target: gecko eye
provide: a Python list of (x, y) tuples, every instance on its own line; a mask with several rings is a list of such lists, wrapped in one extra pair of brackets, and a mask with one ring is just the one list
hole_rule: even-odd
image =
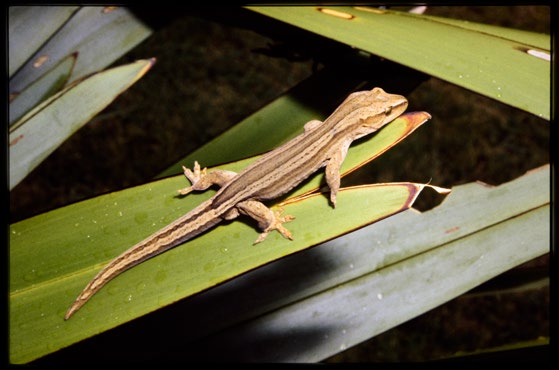
[(389, 106), (385, 108), (384, 112), (387, 116), (388, 115), (390, 114), (392, 110), (392, 106)]

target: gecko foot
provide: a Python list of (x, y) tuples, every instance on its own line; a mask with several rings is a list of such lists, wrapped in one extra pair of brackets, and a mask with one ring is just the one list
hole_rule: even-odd
[(178, 190), (179, 195), (186, 195), (195, 190), (196, 185), (202, 178), (206, 176), (207, 168), (201, 169), (199, 164), (196, 160), (193, 169), (193, 171), (189, 169), (182, 165), (183, 172), (186, 178), (191, 182), (192, 186)]
[(273, 230), (277, 230), (283, 236), (288, 239), (293, 240), (292, 233), (281, 224), (289, 222), (295, 219), (295, 217), (291, 215), (287, 215), (283, 217), (280, 216), (283, 212), (283, 209), (279, 209), (278, 211), (274, 213), (274, 217), (271, 223), (264, 230), (255, 241), (253, 245), (257, 244), (265, 240), (270, 232)]

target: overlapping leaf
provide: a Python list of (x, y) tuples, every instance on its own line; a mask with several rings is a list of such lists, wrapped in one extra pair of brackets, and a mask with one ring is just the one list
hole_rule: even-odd
[(550, 119), (550, 36), (488, 25), (480, 25), (470, 22), (364, 7), (264, 7), (250, 6), (251, 10), (349, 45), (410, 67), (531, 113), (546, 119)]
[(156, 60), (151, 59), (139, 61), (128, 65), (113, 68), (109, 70), (95, 74), (81, 81), (74, 83), (45, 101), (28, 113), (12, 126), (9, 137), (10, 179), (10, 189), (17, 185), (22, 179), (71, 135), (105, 107), (121, 93), (145, 74)]
[[(549, 252), (550, 213), (549, 166), (543, 166), (513, 181), (494, 187), (473, 183), (456, 186), (448, 198), (439, 206), (425, 213), (409, 210), (359, 230), (345, 237), (336, 239), (251, 273), (192, 300), (181, 308), (190, 314), (181, 323), (195, 333), (170, 332), (174, 340), (184, 343), (182, 355), (195, 362), (214, 359), (217, 352), (221, 361), (264, 362), (318, 362), (407, 321), (448, 301), (516, 266)], [(230, 302), (226, 307), (220, 307), (219, 302)], [(258, 297), (258, 305), (246, 304), (253, 301)], [(221, 317), (218, 323), (212, 321), (212, 317)]]
[[(9, 87), (10, 93), (20, 92), (43, 75), (47, 71), (71, 54), (79, 53), (79, 60), (74, 69), (71, 81), (77, 80), (102, 69), (139, 43), (151, 34), (151, 30), (141, 22), (126, 8), (91, 6), (79, 7), (51, 7), (38, 6), (17, 8), (9, 14), (9, 23), (15, 27), (10, 30), (10, 64), (15, 72), (10, 78)], [(20, 50), (25, 50), (25, 54), (12, 61), (18, 55)], [(25, 33), (18, 33), (17, 29), (26, 29)]]
[[(100, 268), (125, 249), (174, 220), (211, 195), (210, 192), (181, 199), (176, 196), (176, 189), (184, 187), (186, 180), (180, 175), (75, 204), (16, 223), (10, 227), (10, 315), (12, 359), (17, 362), (27, 361), (137, 317), (262, 265), (398, 212), (409, 207), (423, 186), (415, 184), (386, 184), (341, 191), (336, 210), (329, 207), (327, 198), (320, 194), (284, 205), (286, 212), (296, 216), (297, 220), (287, 225), (296, 237), (292, 243), (274, 232), (262, 245), (251, 246), (258, 233), (248, 224), (235, 222), (221, 226), (187, 243), (136, 267), (112, 282), (66, 323), (63, 319), (65, 311), (79, 292)], [(413, 131), (409, 129), (426, 121), (429, 116), (420, 111), (395, 120), (370, 140), (369, 157), (381, 152)], [(223, 168), (237, 171), (242, 163), (233, 163)], [(347, 160), (355, 166), (354, 154), (350, 152)], [(361, 161), (369, 159), (362, 154), (355, 154)], [(306, 185), (317, 188), (318, 183)], [(316, 208), (322, 208), (318, 215)]]
[(74, 53), (60, 62), (60, 63), (42, 76), (21, 92), (12, 95), (9, 107), (9, 116), (10, 130), (14, 130), (13, 124), (27, 112), (46, 99), (62, 89), (70, 77), (77, 58), (77, 53)]

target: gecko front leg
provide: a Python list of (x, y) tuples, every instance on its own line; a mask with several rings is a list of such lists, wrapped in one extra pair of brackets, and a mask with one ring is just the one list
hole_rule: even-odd
[(327, 184), (330, 190), (330, 199), (331, 203), (334, 208), (336, 207), (336, 199), (340, 186), (340, 169), (343, 162), (346, 156), (349, 146), (351, 142), (345, 143), (339, 148), (332, 153), (329, 159), (325, 169), (325, 176)]
[(186, 195), (193, 191), (202, 191), (208, 189), (210, 186), (215, 185), (221, 187), (235, 177), (237, 173), (231, 171), (221, 170), (215, 170), (207, 174), (207, 168), (201, 169), (199, 164), (196, 160), (192, 171), (184, 166), (183, 167), (184, 176), (191, 182), (192, 186), (178, 190), (179, 195)]

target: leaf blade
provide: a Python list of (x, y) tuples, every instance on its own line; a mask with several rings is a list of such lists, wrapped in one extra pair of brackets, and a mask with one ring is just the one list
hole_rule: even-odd
[[(189, 312), (189, 317), (176, 313), (194, 333), (171, 333), (188, 345), (185, 355), (194, 360), (206, 360), (217, 352), (221, 361), (304, 362), (319, 361), (426, 311), (506, 270), (549, 251), (549, 166), (544, 166), (505, 184), (493, 187), (472, 183), (456, 186), (441, 205), (423, 213), (409, 210), (361, 229), (342, 238), (335, 239), (254, 271), (198, 296), (181, 306), (181, 312)], [(480, 210), (492, 209), (490, 217), (479, 217)], [(221, 307), (218, 302), (230, 302), (226, 307)], [(310, 336), (323, 340), (307, 340)], [(221, 317), (217, 324), (213, 317)]]
[(17, 127), (13, 124), (22, 117), (27, 112), (50, 96), (62, 89), (68, 80), (71, 74), (76, 61), (77, 55), (73, 54), (63, 60), (51, 70), (30, 85), (10, 101), (9, 110), (10, 131), (12, 131)]
[[(240, 222), (234, 222), (224, 227), (220, 227), (162, 255), (138, 265), (95, 296), (89, 304), (83, 307), (79, 314), (67, 322), (63, 321), (64, 312), (77, 293), (107, 259), (114, 247), (106, 244), (103, 234), (120, 234), (119, 224), (111, 230), (95, 215), (96, 224), (89, 223), (88, 231), (83, 228), (71, 238), (90, 239), (90, 243), (62, 242), (56, 238), (50, 242), (42, 236), (34, 242), (23, 241), (24, 235), (37, 234), (37, 219), (13, 225), (11, 229), (11, 285), (10, 314), (12, 330), (10, 336), (11, 357), (14, 362), (24, 362), (109, 328), (221, 282), (259, 265), (295, 252), (341, 232), (358, 223), (369, 223), (373, 217), (384, 217), (409, 206), (422, 186), (410, 184), (395, 184), (343, 190), (339, 195), (340, 204), (335, 211), (329, 208), (326, 198), (319, 195), (285, 206), (285, 211), (297, 214), (301, 221), (288, 225), (297, 237), (294, 242), (286, 241), (278, 235), (270, 235), (265, 247), (249, 247), (257, 234), (253, 228)], [(60, 218), (60, 209), (42, 225), (42, 230), (68, 229), (76, 219)], [(353, 210), (356, 201), (363, 205), (363, 196), (375, 199), (380, 213), (372, 214), (363, 211), (360, 216)], [(349, 213), (345, 223), (332, 222), (331, 212)], [(321, 217), (312, 216), (317, 206), (326, 209)], [(76, 253), (85, 257), (88, 262), (74, 261)], [(322, 232), (325, 221), (333, 226), (327, 233)], [(34, 253), (34, 263), (29, 263), (29, 247)], [(160, 227), (152, 225), (141, 233), (147, 233)], [(36, 228), (31, 232), (25, 232), (26, 224)], [(160, 182), (167, 186), (172, 178)], [(184, 270), (186, 274), (176, 274), (177, 269)], [(83, 203), (68, 208), (82, 208)], [(136, 223), (131, 213), (127, 218)], [(96, 250), (95, 256), (91, 256), (90, 249)], [(111, 200), (119, 201), (114, 193)], [(69, 243), (77, 252), (68, 249)], [(282, 248), (274, 248), (274, 244), (280, 244)], [(154, 279), (146, 282), (146, 275)], [(70, 267), (60, 261), (67, 260)], [(61, 221), (63, 226), (53, 226)], [(135, 234), (130, 239), (139, 239)], [(66, 246), (57, 249), (55, 245)]]
[[(238, 326), (193, 344), (192, 352), (187, 354), (196, 360), (209, 360), (209, 354), (203, 350), (208, 347), (220, 354), (221, 361), (285, 362), (314, 362), (321, 361), (348, 348), (426, 312), (513, 267), (546, 253), (548, 248), (549, 223), (545, 223), (549, 213), (549, 206), (544, 206), (482, 231), (475, 235), (413, 257), (402, 263), (390, 266), (375, 273), (367, 275), (278, 310), (242, 323)], [(513, 255), (507, 242), (531, 245), (527, 248), (515, 248)], [(310, 335), (329, 339), (318, 343), (303, 339)], [(506, 243), (494, 243), (504, 236)], [(297, 349), (288, 344), (298, 342)], [(518, 227), (522, 225), (536, 227)], [(284, 340), (287, 335), (291, 340)]]
[[(21, 91), (31, 83), (36, 80), (47, 70), (58, 63), (69, 55), (77, 52), (80, 56), (79, 60), (75, 67), (71, 82), (84, 77), (105, 67), (150, 35), (152, 31), (135, 17), (128, 9), (120, 7), (108, 12), (105, 7), (95, 6), (85, 6), (78, 9), (39, 49), (31, 49), (35, 52), (10, 79), (10, 92)], [(42, 32), (43, 24), (38, 24), (35, 19), (32, 29), (36, 33)], [(35, 61), (42, 57), (46, 58), (40, 67), (34, 66)], [(59, 7), (45, 7), (49, 12)], [(37, 25), (41, 26), (41, 32), (36, 31)], [(41, 12), (43, 7), (38, 7)], [(26, 49), (27, 45), (21, 47)]]
[[(316, 7), (267, 7), (249, 6), (248, 9), (338, 41), (410, 67), (549, 120), (550, 116), (550, 62), (533, 56), (526, 52), (534, 46), (523, 42), (529, 40), (538, 45), (548, 45), (541, 50), (550, 55), (550, 35), (524, 33), (504, 28), (484, 26), (473, 26), (461, 21), (441, 21), (429, 17), (390, 10), (358, 7), (328, 7), (353, 17), (349, 19), (329, 15)], [(479, 31), (491, 29), (491, 33)]]
[[(22, 179), (74, 132), (87, 122), (97, 113), (106, 106), (123, 91), (144, 75), (154, 63), (154, 59), (140, 61), (98, 73), (82, 81), (73, 84), (45, 101), (27, 114), (14, 124), (15, 128), (9, 135), (10, 172), (10, 189), (17, 185)], [(75, 104), (78, 100), (82, 104)]]
[[(79, 7), (75, 6), (54, 7), (36, 6), (14, 6), (9, 8), (9, 14), (8, 18), (9, 24), (8, 34), (9, 40), (8, 44), (9, 48), (9, 76), (11, 77), (25, 62), (31, 55), (33, 51), (38, 49), (58, 29), (66, 22)], [(41, 32), (36, 32), (35, 26), (41, 23)]]

